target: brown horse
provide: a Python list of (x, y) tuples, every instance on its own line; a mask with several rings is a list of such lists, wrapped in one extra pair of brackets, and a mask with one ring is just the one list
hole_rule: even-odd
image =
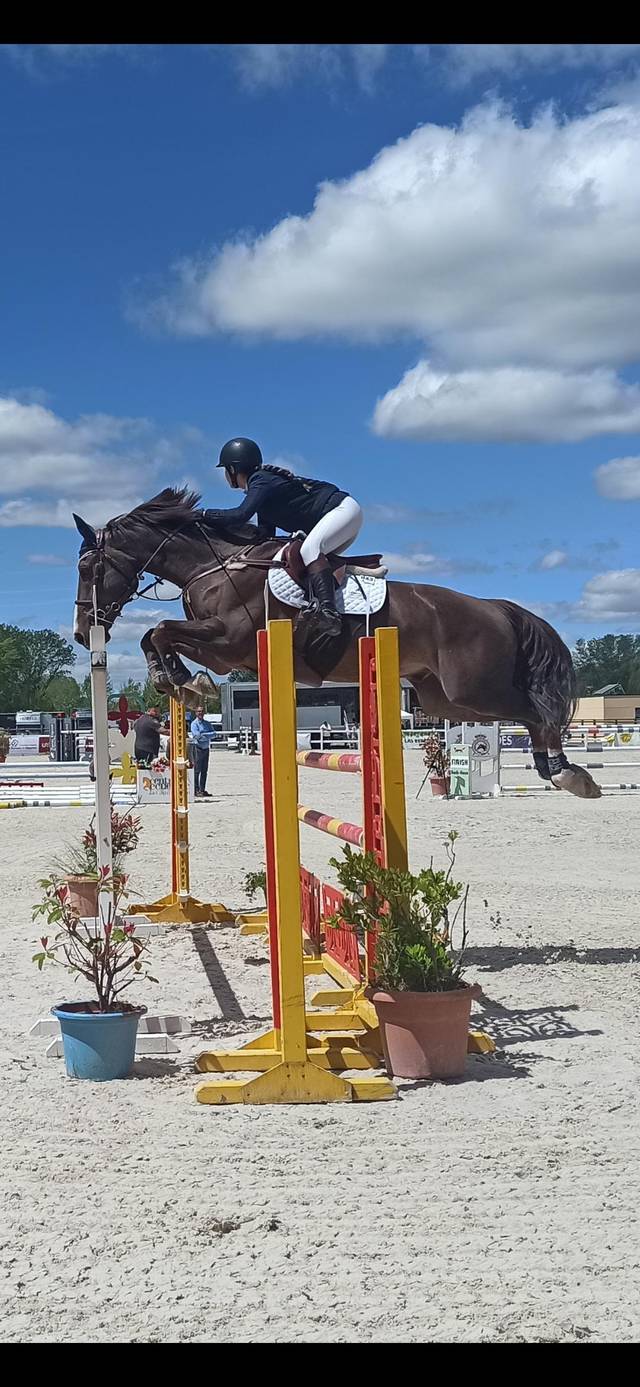
[[(86, 647), (94, 611), (108, 632), (126, 604), (136, 596), (143, 573), (179, 585), (187, 620), (163, 620), (140, 641), (152, 678), (158, 687), (174, 692), (179, 688), (202, 697), (202, 676), (193, 676), (179, 657), (184, 656), (221, 676), (236, 667), (256, 671), (256, 632), (265, 625), (265, 570), (284, 541), (264, 538), (252, 524), (233, 531), (203, 523), (197, 494), (168, 487), (152, 500), (111, 521), (98, 532), (75, 516), (82, 538), (74, 636)], [(432, 585), (390, 582), (385, 605), (369, 624), (398, 626), (401, 674), (411, 681), (424, 712), (454, 720), (509, 720), (525, 724), (530, 734), (536, 766), (542, 778), (585, 799), (599, 797), (601, 791), (585, 768), (568, 765), (560, 739), (575, 710), (575, 679), (570, 653), (554, 629), (542, 619), (509, 601), (477, 598)], [(364, 619), (348, 617), (353, 636), (343, 656), (329, 672), (330, 682), (357, 681), (357, 637), (364, 634)], [(313, 685), (323, 682), (297, 655), (296, 679)], [(295, 613), (269, 595), (268, 616), (292, 618)]]

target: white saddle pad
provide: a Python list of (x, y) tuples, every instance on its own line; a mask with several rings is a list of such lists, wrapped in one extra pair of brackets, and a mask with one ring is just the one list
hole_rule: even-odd
[[(387, 594), (387, 586), (386, 579), (372, 575), (347, 573), (342, 585), (335, 590), (336, 609), (342, 614), (358, 616), (377, 613), (383, 607)], [(274, 567), (269, 570), (268, 577), (270, 591), (278, 600), (293, 607), (300, 608), (307, 604), (308, 600), (304, 591), (284, 568)], [(280, 560), (283, 549), (275, 557)]]

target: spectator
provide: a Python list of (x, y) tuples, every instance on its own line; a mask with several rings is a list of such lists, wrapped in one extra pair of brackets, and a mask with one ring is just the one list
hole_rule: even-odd
[(160, 729), (159, 713), (157, 708), (151, 707), (148, 712), (143, 714), (135, 721), (134, 757), (138, 765), (148, 768), (153, 760), (158, 756), (160, 748)]
[(196, 715), (191, 724), (190, 733), (190, 740), (194, 748), (195, 766), (195, 799), (211, 798), (206, 788), (209, 760), (209, 751), (211, 739), (213, 734), (210, 725), (204, 719), (204, 709), (201, 705), (196, 710)]
[(195, 747), (191, 737), (191, 728), (196, 714), (192, 710), (188, 709), (185, 714), (187, 735), (187, 752), (190, 768), (195, 769)]

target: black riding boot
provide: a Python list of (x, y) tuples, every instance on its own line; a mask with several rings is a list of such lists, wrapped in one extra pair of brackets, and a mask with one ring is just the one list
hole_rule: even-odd
[(314, 607), (322, 617), (327, 635), (339, 635), (342, 630), (342, 621), (335, 604), (335, 586), (332, 572), (328, 565), (313, 572), (309, 572), (309, 582), (310, 592), (314, 600)]

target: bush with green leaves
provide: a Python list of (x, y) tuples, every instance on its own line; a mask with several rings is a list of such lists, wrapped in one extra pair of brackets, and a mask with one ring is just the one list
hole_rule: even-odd
[[(441, 992), (459, 989), (464, 985), (462, 978), (464, 953), (467, 939), (466, 916), (469, 887), (453, 879), (456, 833), (452, 829), (444, 844), (449, 866), (445, 869), (435, 870), (432, 863), (416, 875), (396, 868), (380, 866), (374, 854), (357, 852), (347, 845), (342, 859), (331, 859), (345, 897), (340, 913), (327, 919), (326, 924), (334, 928), (347, 923), (362, 942), (370, 931), (376, 931), (375, 973), (376, 986), (393, 991)], [(459, 936), (458, 946), (454, 942), (454, 933)]]
[(246, 894), (250, 901), (254, 899), (258, 892), (262, 892), (266, 905), (266, 870), (248, 871), (245, 876), (243, 885)]

